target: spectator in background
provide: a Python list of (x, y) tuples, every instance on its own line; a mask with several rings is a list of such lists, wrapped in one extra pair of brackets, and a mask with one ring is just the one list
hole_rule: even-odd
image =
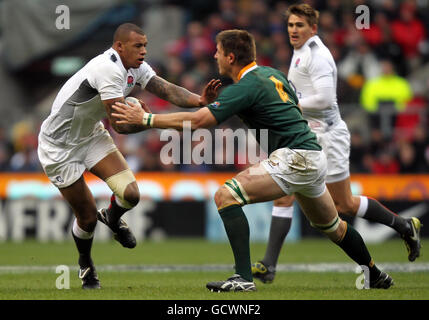
[(219, 10), (221, 14), (222, 19), (227, 23), (232, 25), (235, 21), (237, 17), (237, 10), (236, 1), (232, 0), (219, 0)]
[(5, 145), (0, 143), (0, 172), (7, 171), (9, 171), (10, 170), (9, 165), (9, 161), (10, 155)]
[(412, 140), (415, 133), (415, 128), (425, 123), (424, 113), (426, 108), (428, 104), (427, 100), (422, 97), (423, 96), (415, 95), (412, 100), (407, 103), (404, 111), (397, 114), (396, 119), (394, 126), (394, 140), (404, 140), (408, 141)]
[(382, 74), (378, 77), (368, 80), (364, 85), (361, 92), (360, 100), (362, 106), (371, 116), (372, 127), (381, 127), (383, 131), (383, 134), (388, 136), (392, 133), (389, 131), (395, 122), (395, 113), (400, 112), (405, 110), (406, 104), (413, 96), (410, 85), (407, 80), (395, 74), (394, 65), (388, 60), (383, 60), (381, 63), (381, 70)]
[(187, 26), (187, 31), (185, 36), (169, 45), (166, 51), (171, 55), (176, 56), (183, 60), (186, 66), (191, 65), (194, 60), (208, 56), (214, 55), (215, 49), (212, 39), (210, 38), (210, 34), (205, 33), (204, 27), (202, 23), (198, 21), (191, 21)]
[(407, 67), (405, 59), (403, 57), (402, 49), (393, 39), (391, 24), (386, 13), (382, 11), (375, 14), (375, 23), (371, 24), (370, 29), (363, 29), (362, 34), (373, 49), (375, 54), (377, 55), (379, 59), (385, 59), (390, 60), (394, 64), (398, 74), (401, 76), (405, 76), (407, 72)]
[(253, 33), (257, 32), (265, 36), (269, 36), (270, 30), (270, 25), (267, 17), (269, 17), (269, 10), (268, 6), (264, 0), (254, 0), (250, 8), (251, 23), (250, 30)]
[(429, 138), (426, 129), (422, 126), (418, 126), (415, 128), (414, 137), (412, 143), (416, 152), (417, 165), (419, 169), (419, 172), (423, 172), (428, 173), (429, 171)]
[(394, 20), (396, 18), (397, 14), (397, 9), (396, 5), (395, 0), (382, 0), (380, 4), (379, 10), (385, 14), (390, 21)]
[(419, 169), (418, 166), (416, 155), (416, 151), (413, 146), (413, 145), (407, 142), (408, 141), (404, 141), (399, 144), (398, 151), (399, 165), (399, 169), (400, 173), (409, 174), (417, 173)]
[(381, 72), (378, 59), (364, 39), (360, 36), (358, 36), (357, 41), (353, 43), (345, 57), (341, 61), (338, 66), (338, 73), (340, 77), (347, 81), (350, 86), (358, 90), (360, 90), (365, 82), (379, 76)]
[(12, 137), (13, 141), (14, 153), (10, 159), (9, 169), (13, 171), (26, 172), (31, 172), (40, 171), (41, 169), (38, 158), (37, 151), (36, 152), (38, 143), (36, 131), (32, 122), (28, 120), (24, 120), (15, 124), (12, 129)]
[(399, 173), (400, 167), (400, 166), (397, 160), (395, 159), (393, 151), (392, 151), (387, 148), (383, 148), (385, 149), (379, 151), (376, 158), (373, 163), (372, 172), (372, 173), (377, 174), (395, 174)]
[(29, 146), (25, 146), (24, 149), (16, 153), (11, 157), (10, 162), (10, 170), (16, 172), (36, 172), (42, 170), (38, 162), (38, 158), (35, 149)]
[(401, 4), (399, 14), (401, 16), (392, 23), (393, 40), (400, 45), (408, 64), (409, 71), (415, 70), (421, 63), (419, 56), (419, 46), (426, 36), (424, 25), (420, 19), (416, 17), (416, 7), (414, 1), (406, 1)]
[(388, 145), (388, 141), (384, 138), (382, 133), (379, 127), (373, 127), (375, 128), (371, 128), (369, 146), (368, 145), (369, 151), (370, 153), (374, 155), (381, 150), (387, 145)]
[(368, 168), (364, 167), (364, 158), (368, 151), (368, 148), (364, 141), (362, 135), (358, 132), (351, 132), (351, 135), (350, 139), (351, 143), (350, 154), (350, 173), (363, 172), (367, 172)]
[[(368, 80), (378, 76), (380, 73), (380, 69), (379, 62), (375, 54), (371, 50), (369, 46), (362, 37), (361, 35), (357, 35), (356, 41), (349, 47), (349, 51), (346, 53), (345, 57), (338, 62), (338, 86), (340, 90), (338, 95), (342, 102), (353, 103), (359, 100), (360, 92), (364, 83)], [(333, 50), (334, 53), (339, 50)]]
[(2, 171), (6, 171), (10, 170), (9, 165), (9, 161), (11, 156), (13, 152), (13, 148), (9, 140), (6, 136), (5, 129), (0, 127), (0, 172)]

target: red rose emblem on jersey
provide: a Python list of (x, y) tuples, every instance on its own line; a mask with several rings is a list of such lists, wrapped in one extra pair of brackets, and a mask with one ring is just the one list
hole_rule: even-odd
[(295, 68), (298, 67), (298, 66), (300, 62), (300, 58), (298, 58), (295, 63)]
[(133, 85), (134, 81), (134, 80), (133, 76), (130, 75), (129, 77), (128, 75), (127, 82), (128, 87), (131, 87)]

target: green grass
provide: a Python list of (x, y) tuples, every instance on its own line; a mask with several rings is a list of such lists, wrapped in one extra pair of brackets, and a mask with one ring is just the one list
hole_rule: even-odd
[[(329, 272), (278, 272), (275, 282), (266, 286), (257, 281), (257, 292), (215, 294), (208, 291), (205, 287), (206, 282), (224, 279), (233, 273), (233, 259), (229, 244), (225, 243), (212, 243), (199, 239), (175, 239), (164, 242), (142, 242), (133, 250), (124, 249), (118, 243), (93, 243), (93, 257), (96, 265), (152, 265), (161, 264), (174, 265), (231, 264), (231, 271), (164, 272), (116, 271), (103, 271), (98, 273), (102, 284), (102, 290), (86, 292), (82, 290), (74, 270), (70, 274), (70, 290), (57, 290), (55, 285), (58, 274), (48, 271), (17, 273), (0, 272), (0, 299), (32, 300), (45, 299), (51, 300), (58, 299), (133, 300), (137, 299), (152, 300), (237, 300), (330, 299), (348, 299), (381, 300), (404, 299), (429, 299), (429, 272), (390, 272), (395, 281), (395, 286), (388, 290), (356, 290), (355, 285), (357, 274), (350, 272), (333, 273)], [(77, 255), (73, 242), (51, 243), (23, 242), (25, 243), (0, 243), (0, 266), (49, 266), (66, 265), (76, 267)], [(296, 243), (287, 243), (279, 259), (280, 264), (294, 263), (351, 262), (341, 250), (326, 240), (307, 240)], [(407, 263), (405, 247), (401, 240), (393, 240), (381, 244), (367, 245), (376, 263), (391, 262)], [(263, 257), (265, 244), (257, 244), (251, 245), (253, 262)], [(416, 262), (429, 262), (429, 255), (427, 251), (429, 240), (424, 240), (422, 255)]]

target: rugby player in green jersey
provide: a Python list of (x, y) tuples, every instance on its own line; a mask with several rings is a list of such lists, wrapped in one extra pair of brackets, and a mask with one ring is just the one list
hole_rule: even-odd
[(370, 286), (388, 288), (393, 284), (392, 278), (376, 267), (359, 233), (339, 217), (333, 201), (325, 185), (327, 166), (326, 157), (298, 107), (298, 101), (284, 74), (272, 68), (256, 65), (256, 48), (253, 36), (245, 30), (227, 30), (219, 33), (216, 38), (217, 45), (216, 58), (220, 74), (231, 78), (234, 83), (223, 90), (215, 102), (194, 112), (184, 112), (165, 114), (151, 114), (136, 106), (117, 103), (113, 106), (118, 124), (140, 125), (142, 130), (150, 127), (182, 130), (186, 122), (190, 122), (192, 129), (213, 127), (234, 115), (238, 115), (251, 129), (259, 130), (268, 129), (268, 150), (269, 158), (241, 172), (218, 189), (214, 199), (223, 222), (235, 259), (235, 274), (226, 280), (207, 283), (207, 288), (212, 291), (251, 291), (256, 290), (251, 271), (249, 236), (249, 224), (241, 207), (247, 204), (274, 200), (286, 195), (294, 194), (302, 209), (312, 226), (322, 231), (354, 261), (368, 270)]

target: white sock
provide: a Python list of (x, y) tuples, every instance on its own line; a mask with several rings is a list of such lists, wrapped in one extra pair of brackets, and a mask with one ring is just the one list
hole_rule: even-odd
[(77, 223), (77, 219), (74, 220), (72, 231), (73, 229), (73, 234), (78, 238), (86, 240), (92, 238), (94, 234), (94, 232), (89, 232), (85, 231), (79, 227)]
[(358, 210), (356, 214), (356, 216), (360, 217), (364, 217), (366, 212), (368, 208), (368, 198), (365, 196), (360, 196), (360, 204)]
[(287, 207), (283, 207), (273, 206), (272, 212), (272, 216), (280, 217), (284, 218), (288, 218), (292, 219), (293, 217), (293, 211), (294, 207), (293, 206)]

